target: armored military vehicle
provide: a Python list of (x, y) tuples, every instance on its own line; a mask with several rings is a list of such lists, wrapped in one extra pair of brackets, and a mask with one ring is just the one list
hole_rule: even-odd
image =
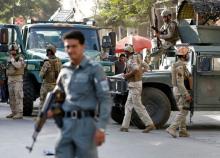
[[(0, 64), (5, 65), (6, 63), (6, 59), (8, 56), (7, 52), (8, 44), (15, 42), (19, 45), (20, 51), (25, 58), (26, 65), (27, 65), (24, 77), (24, 115), (31, 115), (33, 108), (33, 103), (39, 96), (42, 79), (39, 76), (39, 72), (43, 63), (44, 59), (46, 59), (46, 48), (48, 44), (52, 44), (57, 47), (56, 56), (60, 58), (63, 63), (69, 60), (68, 55), (64, 51), (64, 46), (62, 40), (63, 34), (69, 31), (74, 30), (80, 30), (84, 35), (86, 39), (86, 49), (85, 54), (94, 60), (102, 64), (103, 68), (107, 75), (114, 75), (115, 69), (113, 61), (107, 60), (101, 60), (100, 56), (101, 52), (101, 47), (99, 33), (99, 28), (89, 25), (83, 22), (67, 22), (45, 21), (33, 21), (29, 24), (23, 26), (21, 35), (19, 27), (14, 25), (0, 25), (0, 43), (1, 41), (0, 50)], [(105, 36), (102, 41), (103, 41), (102, 45), (106, 47), (104, 48), (114, 47), (115, 37), (113, 31), (109, 36)], [(104, 40), (108, 38), (108, 41)]]
[[(193, 99), (192, 107), (197, 111), (216, 111), (220, 110), (220, 85), (219, 87), (220, 79), (220, 40), (219, 42), (220, 27), (215, 24), (219, 19), (220, 15), (220, 1), (213, 1), (209, 0), (205, 1), (195, 0), (184, 0), (179, 6), (177, 17), (179, 25), (178, 27), (182, 45), (187, 45), (190, 50), (190, 58), (187, 64), (188, 69), (191, 71), (193, 78), (193, 88), (191, 92)], [(143, 86), (142, 101), (157, 127), (161, 127), (168, 121), (171, 111), (177, 110), (176, 103), (172, 92), (171, 75), (170, 70), (155, 70), (155, 71), (143, 73)], [(127, 93), (126, 86), (122, 79), (116, 78), (110, 78), (109, 80), (111, 87), (111, 91), (114, 98), (114, 106), (112, 112), (112, 117), (116, 122), (121, 123), (124, 115), (123, 111)], [(144, 128), (143, 124), (138, 117), (135, 112), (133, 112), (132, 121), (133, 124), (140, 128)]]

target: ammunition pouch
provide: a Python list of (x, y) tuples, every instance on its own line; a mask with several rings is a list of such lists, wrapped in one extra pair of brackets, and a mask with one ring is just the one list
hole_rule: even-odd
[(62, 128), (63, 126), (63, 122), (64, 112), (61, 105), (62, 105), (65, 100), (65, 93), (60, 90), (56, 90), (54, 96), (55, 94), (55, 104), (52, 108), (52, 111), (54, 115), (54, 120), (56, 124), (59, 127), (57, 128)]

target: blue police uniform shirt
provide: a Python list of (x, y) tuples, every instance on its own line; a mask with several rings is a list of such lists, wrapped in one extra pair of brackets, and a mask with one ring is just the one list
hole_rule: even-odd
[(109, 119), (112, 102), (110, 97), (108, 81), (107, 82), (106, 76), (100, 64), (90, 60), (88, 57), (84, 56), (81, 62), (78, 66), (75, 65), (70, 62), (65, 63), (62, 68), (57, 81), (57, 88), (64, 92), (66, 95), (66, 97), (62, 107), (64, 111), (83, 110), (96, 110), (99, 105), (99, 117), (98, 128), (102, 128), (105, 129)]

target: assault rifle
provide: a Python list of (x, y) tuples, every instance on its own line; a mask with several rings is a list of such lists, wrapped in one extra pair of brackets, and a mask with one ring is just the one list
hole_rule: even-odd
[(61, 106), (65, 98), (65, 94), (62, 92), (58, 90), (56, 90), (48, 93), (44, 103), (43, 107), (41, 111), (38, 115), (35, 125), (35, 129), (33, 134), (32, 137), (33, 141), (31, 145), (26, 147), (29, 151), (30, 152), (32, 152), (34, 145), (40, 132), (47, 120), (48, 119), (47, 114), (50, 109), (53, 113), (53, 116), (56, 123), (61, 129), (62, 125), (62, 121), (63, 113)]
[[(157, 33), (161, 32), (159, 30), (158, 22), (158, 18), (156, 14), (155, 7), (154, 10), (155, 22), (154, 26), (151, 26), (152, 29)], [(159, 37), (157, 37), (157, 45), (158, 49), (161, 47), (162, 43)]]

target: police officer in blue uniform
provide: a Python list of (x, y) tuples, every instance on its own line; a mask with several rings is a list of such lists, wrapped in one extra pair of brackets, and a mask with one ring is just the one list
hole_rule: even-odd
[[(56, 147), (56, 158), (97, 158), (98, 156), (96, 147), (102, 145), (105, 140), (105, 129), (109, 119), (112, 101), (110, 96), (108, 83), (104, 72), (100, 64), (94, 62), (89, 59), (84, 54), (85, 44), (84, 46), (85, 39), (83, 35), (80, 31), (74, 31), (66, 34), (63, 37), (65, 49), (68, 54), (70, 58), (70, 62), (65, 63), (62, 68), (58, 78), (56, 88), (64, 92), (66, 97), (62, 105), (62, 108), (64, 112), (63, 122), (63, 126), (61, 129), (61, 137)], [(98, 122), (95, 121), (95, 113), (98, 108), (99, 116)], [(48, 117), (52, 117), (53, 115), (52, 111), (48, 112)]]

